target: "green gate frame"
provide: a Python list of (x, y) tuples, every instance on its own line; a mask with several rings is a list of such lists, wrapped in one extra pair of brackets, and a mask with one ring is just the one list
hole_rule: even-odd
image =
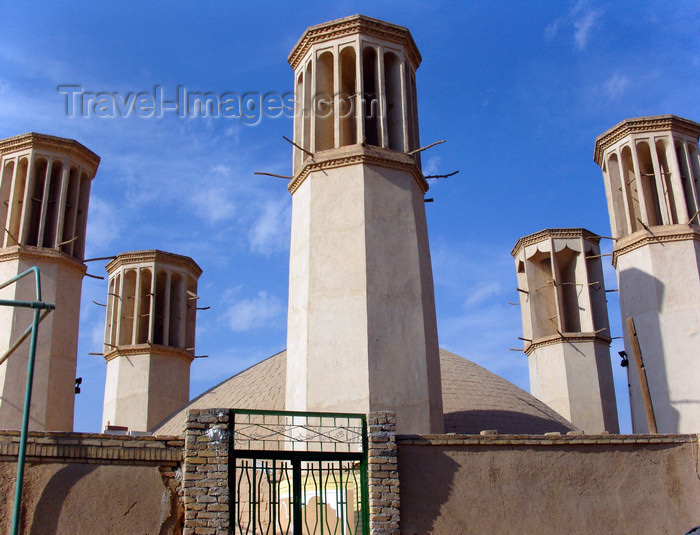
[[(240, 409), (229, 409), (229, 461), (228, 480), (230, 496), (229, 507), (230, 533), (235, 533), (235, 524), (232, 509), (235, 502), (236, 460), (241, 459), (281, 461), (289, 461), (292, 465), (293, 518), (292, 533), (298, 535), (303, 534), (302, 515), (302, 488), (301, 463), (308, 461), (354, 461), (360, 463), (360, 498), (362, 535), (369, 535), (368, 464), (368, 437), (366, 415), (354, 413), (309, 412), (297, 411), (275, 411)], [(288, 426), (292, 429), (309, 429), (314, 427), (296, 423), (296, 419), (307, 419), (356, 420), (361, 424), (361, 440), (354, 443), (362, 446), (360, 452), (337, 451), (340, 441), (331, 438), (329, 433), (314, 431), (317, 435), (325, 437), (329, 440), (312, 441), (296, 440), (291, 436), (274, 429), (275, 424), (279, 424), (280, 418), (294, 419), (295, 423)], [(256, 416), (263, 419), (262, 425), (269, 425), (268, 429), (272, 436), (278, 435), (276, 440), (267, 441), (263, 438), (248, 440), (263, 445), (261, 449), (251, 448), (236, 449), (236, 415), (247, 415), (249, 419)], [(321, 449), (317, 451), (303, 451), (284, 449), (279, 449), (279, 445), (290, 439), (298, 444), (314, 444)], [(333, 451), (322, 451), (325, 443), (334, 445)], [(273, 449), (265, 449), (265, 443), (272, 443), (278, 446)], [(257, 535), (255, 524), (251, 535)], [(335, 426), (336, 430), (347, 429), (340, 426)], [(332, 429), (334, 426), (316, 426)], [(265, 421), (268, 416), (271, 422)], [(323, 535), (323, 524), (320, 532)], [(346, 447), (351, 442), (345, 442)]]

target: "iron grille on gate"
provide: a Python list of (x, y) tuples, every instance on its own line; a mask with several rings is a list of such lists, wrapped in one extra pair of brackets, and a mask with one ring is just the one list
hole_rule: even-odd
[(232, 533), (246, 535), (367, 535), (369, 531), (367, 495), (367, 429), (365, 415), (356, 414), (265, 411), (232, 409), (230, 414), (229, 485), (231, 494), (230, 521)]

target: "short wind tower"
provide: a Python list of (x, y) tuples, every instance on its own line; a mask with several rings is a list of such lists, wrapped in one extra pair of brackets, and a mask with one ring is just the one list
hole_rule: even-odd
[(600, 239), (586, 229), (549, 229), (521, 238), (512, 251), (516, 266), (523, 327), (524, 351), (528, 357), (531, 393), (587, 433), (619, 432), (618, 418), (609, 350), (611, 341), (599, 244)]
[(107, 368), (103, 414), (103, 428), (109, 425), (126, 427), (131, 431), (146, 432), (189, 401), (190, 365), (194, 357), (197, 298), (197, 282), (202, 270), (191, 258), (156, 250), (121, 253), (106, 266), (109, 276), (104, 351)]

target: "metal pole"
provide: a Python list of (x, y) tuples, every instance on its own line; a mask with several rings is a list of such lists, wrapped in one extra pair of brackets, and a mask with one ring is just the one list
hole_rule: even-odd
[(29, 419), (35, 358), (40, 309), (35, 307), (30, 342), (30, 351), (27, 370), (27, 379), (22, 424), (17, 464), (17, 472), (11, 531), (11, 535), (18, 535), (19, 526), (25, 461), (27, 436)]

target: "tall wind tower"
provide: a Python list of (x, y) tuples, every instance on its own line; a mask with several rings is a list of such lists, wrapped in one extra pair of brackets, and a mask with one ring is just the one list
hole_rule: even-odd
[(109, 275), (104, 351), (107, 368), (103, 414), (103, 427), (110, 425), (127, 427), (131, 431), (147, 431), (189, 401), (190, 365), (194, 357), (197, 298), (197, 282), (202, 270), (191, 258), (156, 250), (121, 253), (105, 267)]
[(295, 74), (296, 116), (294, 126), (295, 147), (293, 161), (294, 176), (289, 186), (293, 199), (289, 295), (286, 409), (361, 412), (395, 409), (399, 432), (439, 432), (443, 429), (440, 372), (432, 274), (424, 202), (428, 186), (422, 174), (418, 154), (408, 154), (419, 146), (415, 77), (421, 58), (408, 29), (358, 15), (308, 28), (288, 57)]
[[(671, 115), (627, 119), (596, 138), (594, 158), (603, 172), (612, 232), (614, 238), (613, 261), (617, 271), (623, 327), (628, 317), (633, 319), (646, 371), (651, 399), (659, 433), (696, 433), (700, 431), (700, 392), (698, 388), (700, 335), (700, 229), (698, 225), (700, 206), (700, 154), (698, 148), (700, 124)], [(635, 366), (628, 366), (633, 429), (637, 434), (648, 430), (639, 379)], [(625, 349), (631, 363), (634, 355), (629, 333), (624, 329)]]
[[(77, 359), (78, 329), (82, 279), (86, 271), (83, 259), (91, 182), (101, 159), (77, 141), (34, 133), (29, 133), (0, 141), (0, 151), (2, 175), (0, 186), (0, 233), (0, 282), (8, 280), (34, 265), (40, 268), (43, 301), (55, 302), (56, 308), (41, 324), (37, 347), (29, 428), (33, 430), (72, 431)], [(29, 343), (25, 341), (0, 368), (0, 429), (20, 429), (23, 411)], [(32, 312), (28, 309), (0, 307), (0, 352), (4, 353), (32, 322)], [(35, 299), (34, 281), (26, 278), (0, 291), (2, 299), (31, 301)]]
[(524, 352), (528, 356), (531, 393), (587, 433), (619, 432), (619, 427), (609, 349), (611, 341), (599, 244), (600, 238), (585, 229), (548, 229), (519, 239), (512, 252), (516, 265), (523, 326)]

